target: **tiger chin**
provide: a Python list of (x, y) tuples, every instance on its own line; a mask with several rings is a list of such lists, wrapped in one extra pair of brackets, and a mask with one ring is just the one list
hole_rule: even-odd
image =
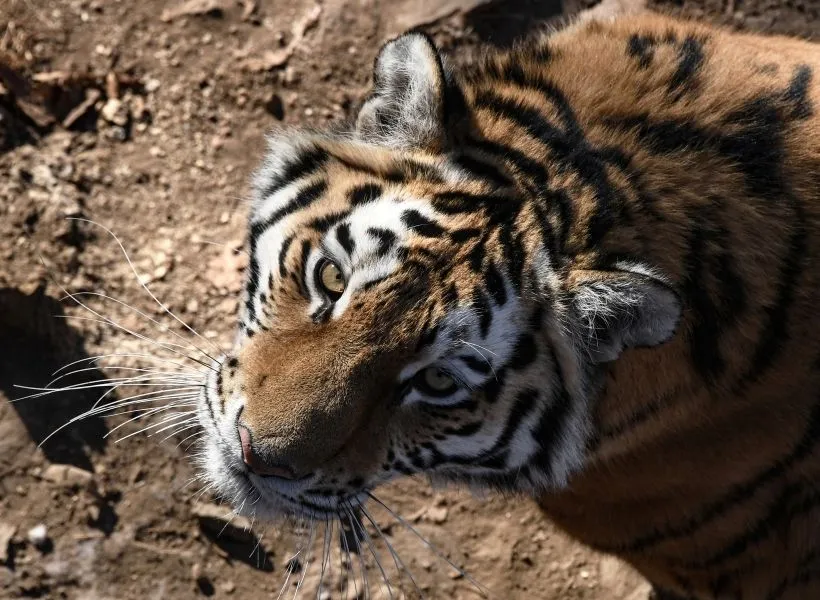
[(331, 131), (276, 131), (254, 180), (248, 233), (250, 261), (235, 344), (208, 378), (198, 411), (206, 433), (202, 466), (212, 484), (242, 510), (245, 499), (259, 518), (335, 519), (387, 481), (414, 474), (530, 497), (562, 528), (585, 544), (628, 561), (665, 593), (687, 598), (795, 599), (820, 597), (820, 348), (817, 309), (820, 304), (820, 124), (820, 46), (787, 38), (739, 34), (650, 14), (580, 24), (459, 67), (450, 64), (423, 33), (408, 33), (384, 45), (375, 62), (372, 91), (353, 122)]

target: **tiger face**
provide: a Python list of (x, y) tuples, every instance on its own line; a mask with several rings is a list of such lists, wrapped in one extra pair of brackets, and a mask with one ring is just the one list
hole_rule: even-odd
[(548, 224), (543, 197), (518, 171), (491, 159), (471, 119), (475, 97), (446, 68), (434, 45), (422, 34), (407, 34), (385, 45), (375, 63), (374, 90), (351, 127), (335, 132), (280, 132), (272, 137), (267, 157), (255, 178), (249, 230), (250, 263), (235, 346), (209, 377), (200, 401), (199, 418), (207, 433), (202, 465), (212, 484), (246, 512), (272, 517), (284, 514), (327, 520), (364, 500), (370, 490), (396, 477), (421, 473), (436, 479), (530, 494), (562, 486), (583, 463), (590, 436), (589, 404), (605, 365), (627, 347), (656, 345), (672, 337), (681, 311), (677, 296), (648, 265), (619, 261), (598, 269), (569, 269), (551, 236), (544, 234)]

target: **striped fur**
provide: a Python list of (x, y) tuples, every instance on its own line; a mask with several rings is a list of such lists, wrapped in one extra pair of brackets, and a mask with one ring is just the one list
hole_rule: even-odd
[[(385, 46), (376, 62), (373, 93), (353, 125), (333, 132), (284, 131), (274, 136), (266, 160), (257, 173), (249, 233), (251, 261), (236, 344), (202, 397), (200, 417), (209, 434), (206, 469), (215, 486), (237, 499), (261, 496), (254, 509), (274, 516), (285, 512), (328, 519), (384, 481), (412, 473), (529, 495), (561, 527), (590, 546), (623, 557), (660, 587), (682, 597), (784, 600), (820, 596), (820, 343), (814, 329), (820, 297), (820, 83), (820, 47), (798, 40), (738, 34), (646, 14), (609, 23), (585, 23), (457, 69), (449, 67), (426, 37), (409, 33)], [(272, 465), (286, 465), (293, 478), (262, 477), (245, 469), (236, 424), (249, 428), (257, 454)], [(329, 259), (344, 273), (347, 288), (337, 299), (322, 291), (317, 273)], [(454, 379), (452, 390), (432, 390), (421, 376), (432, 367)]]

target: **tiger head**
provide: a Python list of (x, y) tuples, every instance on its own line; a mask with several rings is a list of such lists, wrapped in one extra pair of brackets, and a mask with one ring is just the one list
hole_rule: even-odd
[(497, 157), (512, 153), (482, 135), (503, 122), (474, 112), (475, 87), (450, 73), (434, 45), (423, 34), (411, 33), (387, 43), (375, 60), (374, 89), (351, 126), (332, 132), (283, 131), (272, 137), (267, 157), (255, 176), (249, 233), (250, 260), (235, 344), (207, 380), (198, 415), (207, 433), (202, 463), (211, 484), (237, 504), (249, 497), (257, 516), (295, 515), (325, 520), (362, 501), (374, 487), (402, 475), (422, 473), (437, 479), (531, 494), (561, 486), (582, 466), (593, 433), (590, 406), (605, 366), (627, 347), (656, 345), (672, 337), (681, 311), (677, 296), (647, 265), (614, 261), (601, 268), (580, 268), (564, 250), (551, 224), (552, 203), (582, 201), (535, 189), (526, 175)]

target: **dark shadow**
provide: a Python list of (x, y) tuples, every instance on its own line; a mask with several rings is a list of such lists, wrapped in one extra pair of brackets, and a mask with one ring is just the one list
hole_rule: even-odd
[[(18, 399), (34, 392), (16, 387), (16, 385), (42, 387), (52, 379), (54, 371), (71, 362), (87, 357), (80, 335), (69, 326), (60, 303), (39, 289), (29, 295), (13, 288), (0, 288), (0, 392), (9, 400)], [(103, 391), (95, 390), (85, 392), (64, 392), (12, 402), (12, 406), (25, 426), (31, 439), (38, 445), (61, 425), (90, 408)], [(46, 441), (41, 448), (49, 462), (74, 465), (87, 470), (92, 470), (89, 453), (104, 450), (107, 428), (102, 418), (92, 417), (70, 425)], [(62, 385), (96, 380), (104, 380), (102, 373), (96, 369), (61, 380)], [(92, 365), (78, 363), (74, 368), (84, 368)]]
[(212, 543), (220, 548), (231, 558), (264, 572), (272, 572), (274, 568), (267, 552), (264, 548), (260, 540), (253, 532), (245, 531), (222, 533), (205, 528), (200, 528), (201, 533)]
[(565, 4), (578, 3), (579, 0), (521, 0), (494, 0), (476, 8), (465, 16), (465, 24), (474, 31), (482, 41), (500, 47), (509, 47), (515, 42), (537, 31), (544, 30), (552, 23), (558, 23), (560, 18), (565, 14)]

